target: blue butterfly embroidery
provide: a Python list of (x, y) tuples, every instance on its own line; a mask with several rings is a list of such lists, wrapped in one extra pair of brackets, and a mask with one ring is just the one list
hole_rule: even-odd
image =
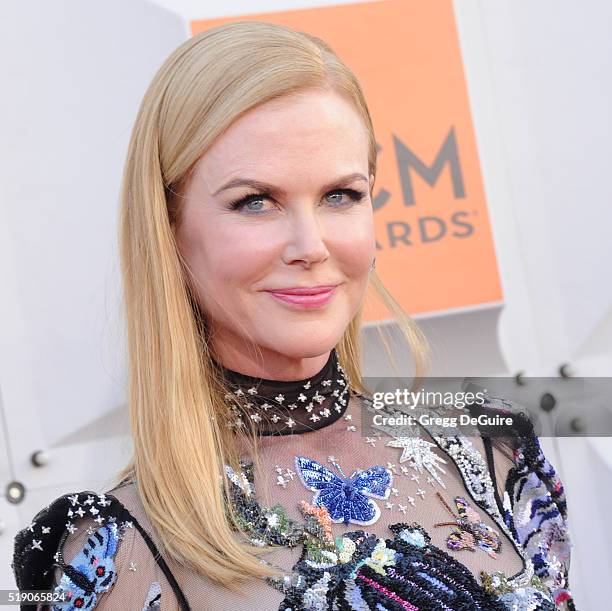
[(114, 559), (117, 550), (119, 538), (116, 523), (102, 526), (90, 536), (81, 552), (76, 555), (68, 565), (55, 590), (59, 593), (65, 593), (67, 603), (53, 606), (53, 611), (70, 611), (76, 609), (93, 609), (97, 603), (97, 595), (110, 590), (116, 579), (116, 573)]
[(304, 486), (315, 493), (311, 504), (317, 507), (324, 507), (328, 510), (332, 522), (342, 522), (346, 525), (352, 523), (363, 525), (369, 525), (377, 521), (381, 513), (379, 506), (368, 497), (387, 499), (390, 493), (390, 488), (393, 476), (390, 470), (380, 466), (371, 467), (365, 470), (357, 470), (348, 478), (337, 465), (342, 477), (340, 477), (321, 463), (309, 458), (301, 456), (295, 456), (295, 463), (297, 472)]

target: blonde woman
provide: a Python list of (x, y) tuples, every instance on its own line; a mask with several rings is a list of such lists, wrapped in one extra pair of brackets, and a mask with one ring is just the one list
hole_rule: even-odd
[[(367, 289), (385, 300), (413, 352), (416, 381), (427, 371), (428, 348), (422, 333), (387, 292), (376, 275), (372, 196), (376, 172), (376, 144), (371, 118), (358, 81), (327, 44), (311, 35), (264, 22), (240, 22), (213, 28), (183, 43), (163, 64), (146, 92), (133, 129), (123, 179), (120, 238), (130, 365), (129, 392), (134, 458), (111, 491), (67, 494), (42, 510), (16, 538), (14, 569), (20, 590), (52, 590), (64, 609), (232, 609), (551, 609), (572, 607), (567, 578), (569, 546), (563, 488), (532, 434), (514, 440), (514, 455), (484, 437), (473, 440), (420, 426), (421, 434), (364, 434), (366, 421), (376, 411), (361, 378), (360, 320)], [(490, 396), (482, 407), (488, 414), (521, 416), (514, 404)]]

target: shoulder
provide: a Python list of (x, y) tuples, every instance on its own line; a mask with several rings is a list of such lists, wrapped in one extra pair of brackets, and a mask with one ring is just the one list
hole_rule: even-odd
[[(141, 558), (148, 562), (150, 578), (147, 584), (136, 583), (133, 576), (131, 591), (151, 586), (155, 576), (155, 562), (135, 528), (135, 519), (124, 503), (111, 493), (99, 494), (89, 491), (62, 495), (35, 515), (30, 525), (19, 532), (15, 538), (13, 562), (12, 566), (18, 588), (22, 590), (55, 590), (69, 601), (69, 605), (60, 607), (65, 610), (83, 608), (91, 609), (97, 606), (101, 595), (112, 589), (116, 591), (119, 574), (125, 575), (130, 564), (134, 565), (132, 558)], [(138, 591), (136, 601), (141, 609), (147, 593)], [(121, 598), (121, 602), (115, 600), (111, 608), (116, 608), (132, 601)], [(110, 491), (124, 496), (130, 493), (122, 488)], [(139, 581), (147, 581), (147, 572), (140, 571)]]
[[(534, 429), (534, 418), (527, 408), (512, 400), (499, 396), (485, 395), (484, 402), (476, 408), (471, 408), (472, 413), (485, 414), (493, 424), (478, 427), (483, 440), (491, 439), (495, 448), (504, 450), (509, 462), (504, 490), (509, 497), (509, 501), (512, 506), (525, 499), (527, 492), (538, 488), (554, 502), (561, 516), (567, 518), (567, 506), (564, 487), (557, 472), (545, 454), (540, 439)], [(529, 485), (525, 487), (525, 479), (529, 479)], [(509, 423), (500, 425), (502, 419)], [(497, 415), (498, 421), (493, 420)]]
[(535, 572), (551, 590), (557, 603), (571, 600), (568, 576), (571, 552), (566, 495), (561, 478), (543, 449), (541, 441), (533, 428), (533, 418), (528, 409), (516, 402), (499, 396), (487, 396), (484, 407), (487, 413), (511, 416), (513, 420), (512, 435), (501, 440), (493, 438), (493, 446), (500, 454), (504, 448), (510, 450), (509, 465), (503, 478), (503, 497), (504, 520), (515, 538), (525, 550), (533, 562)]
[(81, 522), (87, 517), (96, 520), (94, 524), (99, 528), (108, 527), (104, 532), (110, 532), (110, 525), (120, 523), (126, 519), (126, 510), (120, 502), (103, 494), (99, 495), (90, 491), (62, 495), (36, 514), (30, 525), (16, 534), (14, 545), (13, 568), (18, 588), (23, 589), (48, 589), (54, 579), (50, 569), (59, 562), (63, 546), (68, 536), (77, 531)]

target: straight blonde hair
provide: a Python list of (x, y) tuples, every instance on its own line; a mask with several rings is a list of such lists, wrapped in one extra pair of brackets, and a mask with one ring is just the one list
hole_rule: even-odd
[[(312, 87), (336, 91), (351, 101), (363, 120), (369, 138), (368, 171), (376, 177), (376, 143), (370, 114), (357, 78), (324, 41), (309, 34), (266, 22), (236, 22), (211, 29), (187, 40), (168, 57), (154, 77), (143, 98), (131, 135), (122, 181), (119, 238), (129, 364), (129, 402), (134, 456), (119, 477), (135, 483), (146, 513), (159, 538), (163, 551), (178, 563), (233, 588), (246, 578), (280, 575), (258, 557), (270, 548), (256, 548), (235, 534), (239, 528), (233, 508), (226, 503), (230, 491), (223, 465), (239, 469), (239, 442), (248, 441), (258, 461), (255, 429), (238, 433), (223, 424), (231, 416), (223, 397), (229, 390), (216, 371), (208, 323), (196, 303), (193, 281), (175, 242), (173, 227), (180, 219), (179, 193), (198, 159), (229, 126), (244, 113), (267, 101)], [(429, 349), (423, 333), (391, 296), (373, 270), (369, 283), (391, 312), (411, 349), (415, 365), (415, 379), (419, 379), (428, 367)], [(336, 349), (353, 391), (369, 394), (362, 381), (360, 332), (362, 315), (360, 310), (347, 327)]]

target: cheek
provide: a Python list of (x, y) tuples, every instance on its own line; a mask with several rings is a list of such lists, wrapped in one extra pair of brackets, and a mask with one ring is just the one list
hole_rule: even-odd
[(364, 280), (369, 276), (371, 262), (376, 253), (374, 230), (372, 219), (366, 218), (357, 223), (347, 223), (342, 229), (335, 232), (333, 237), (329, 244), (330, 250), (334, 258), (346, 276), (356, 280)]
[[(192, 217), (182, 229), (180, 236), (180, 249), (198, 284), (200, 294), (206, 301), (206, 293), (214, 293), (218, 301), (225, 294), (235, 294), (236, 290), (242, 287), (247, 288), (261, 277), (269, 267), (275, 256), (274, 245), (270, 239), (262, 239), (261, 231), (253, 231), (253, 228), (234, 223), (228, 223), (226, 219), (197, 219)], [(230, 302), (226, 307), (232, 307)]]

